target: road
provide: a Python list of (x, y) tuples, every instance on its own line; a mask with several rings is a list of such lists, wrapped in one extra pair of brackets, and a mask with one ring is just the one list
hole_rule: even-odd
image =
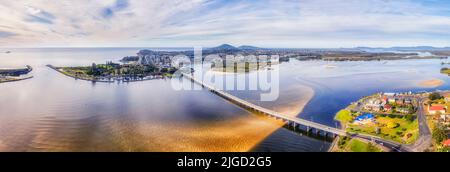
[(417, 111), (417, 115), (419, 128), (419, 134), (418, 138), (415, 143), (410, 145), (406, 145), (406, 147), (412, 151), (417, 152), (422, 152), (429, 148), (432, 143), (432, 135), (430, 130), (427, 124), (426, 113), (424, 107), (423, 109), (424, 98), (417, 98), (419, 106)]
[(377, 144), (381, 145), (390, 149), (394, 152), (411, 152), (411, 151), (408, 147), (396, 142), (387, 140), (382, 138), (376, 137), (371, 135), (363, 134), (353, 134), (352, 137), (366, 140), (374, 142)]

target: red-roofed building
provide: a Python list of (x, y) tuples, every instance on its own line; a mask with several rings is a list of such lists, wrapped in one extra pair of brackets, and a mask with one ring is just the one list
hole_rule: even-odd
[(450, 146), (450, 139), (448, 139), (444, 141), (443, 144), (445, 146)]
[(383, 108), (385, 111), (389, 111), (392, 110), (392, 106), (388, 104), (385, 104)]
[(431, 114), (435, 114), (439, 112), (439, 113), (444, 114), (445, 114), (446, 107), (443, 105), (432, 105), (428, 107), (428, 112)]
[(388, 97), (387, 96), (383, 96), (382, 99), (382, 101), (385, 105), (388, 101)]

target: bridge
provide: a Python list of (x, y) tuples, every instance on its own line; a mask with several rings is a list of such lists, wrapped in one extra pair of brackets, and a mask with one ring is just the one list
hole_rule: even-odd
[(190, 74), (183, 73), (182, 76), (188, 79), (197, 84), (198, 84), (212, 92), (240, 106), (249, 110), (257, 112), (274, 118), (279, 119), (296, 128), (304, 127), (308, 131), (314, 130), (318, 133), (323, 132), (324, 136), (325, 135), (331, 134), (344, 136), (348, 134), (343, 130), (314, 122), (299, 118), (290, 116), (256, 105), (240, 98), (225, 92), (205, 83), (201, 80), (197, 79)]
[(389, 148), (394, 151), (403, 152), (409, 152), (410, 150), (401, 144), (378, 137), (366, 134), (358, 133), (359, 134), (353, 133), (354, 134), (348, 133), (344, 130), (328, 126), (296, 117), (288, 116), (284, 114), (265, 108), (259, 106), (251, 103), (247, 101), (218, 89), (213, 86), (209, 85), (201, 80), (197, 79), (190, 74), (182, 73), (181, 75), (185, 78), (190, 80), (194, 83), (198, 84), (203, 87), (207, 89), (213, 93), (246, 109), (253, 111), (284, 121), (288, 125), (292, 126), (295, 129), (303, 127), (308, 132), (314, 130), (319, 135), (321, 131), (325, 136), (329, 135), (336, 136), (345, 136), (357, 138), (370, 141), (384, 146)]

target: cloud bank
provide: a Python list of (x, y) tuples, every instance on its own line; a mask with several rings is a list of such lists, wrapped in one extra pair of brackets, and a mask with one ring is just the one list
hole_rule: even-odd
[(87, 47), (106, 47), (111, 46), (160, 47), (213, 46), (223, 43), (229, 43), (238, 45), (249, 44), (264, 47), (310, 47), (315, 48), (369, 46), (379, 47), (428, 45), (435, 46), (450, 46), (450, 3), (444, 0), (302, 0), (248, 0), (244, 1), (230, 0), (106, 0), (99, 1), (83, 0), (67, 0), (63, 1), (49, 0), (17, 0), (15, 1), (0, 1), (0, 47), (59, 47), (64, 46)]

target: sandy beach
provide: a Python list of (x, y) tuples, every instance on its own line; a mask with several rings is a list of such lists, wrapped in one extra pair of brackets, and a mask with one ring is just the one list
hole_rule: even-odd
[(438, 87), (444, 84), (445, 82), (443, 80), (437, 79), (432, 79), (428, 80), (424, 80), (419, 82), (418, 85), (421, 87), (429, 88), (433, 88)]

